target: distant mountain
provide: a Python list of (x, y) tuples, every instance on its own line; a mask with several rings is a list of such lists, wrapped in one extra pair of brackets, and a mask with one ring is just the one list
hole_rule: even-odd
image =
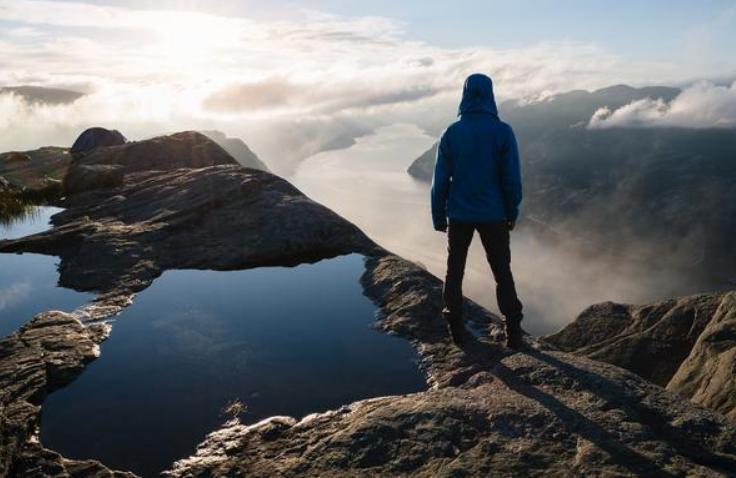
[(414, 177), (421, 180), (431, 180), (433, 174), (433, 170), (437, 153), (438, 143), (436, 142), (426, 151), (421, 155), (409, 166), (408, 171), (409, 174)]
[(647, 98), (660, 99), (668, 102), (675, 98), (680, 92), (678, 88), (662, 87), (654, 87), (634, 88), (624, 85), (616, 85), (591, 92), (580, 90), (576, 90), (551, 96), (541, 101), (529, 103), (520, 102), (516, 100), (507, 101), (499, 105), (500, 114), (503, 119), (513, 125), (515, 132), (520, 143), (525, 143), (534, 140), (551, 129), (581, 127), (586, 125), (597, 109), (607, 107), (612, 110), (617, 109), (635, 101)]
[[(614, 110), (635, 101), (647, 98), (659, 98), (669, 102), (680, 93), (680, 89), (667, 87), (653, 87), (635, 88), (624, 85), (617, 85), (590, 92), (582, 90), (576, 90), (551, 96), (541, 101), (529, 103), (513, 100), (505, 101), (499, 105), (500, 118), (512, 124), (521, 148), (552, 130), (585, 126), (597, 109), (604, 107)], [(417, 179), (431, 181), (437, 146), (436, 144), (410, 164), (408, 172)]]
[(31, 103), (62, 104), (71, 103), (85, 95), (84, 93), (63, 89), (34, 86), (11, 86), (7, 87), (0, 87), (0, 94), (5, 93), (14, 93), (22, 97), (27, 101)]
[[(632, 128), (586, 129), (587, 122), (597, 109), (604, 106), (614, 109), (647, 97), (670, 101), (678, 94), (678, 89), (662, 87), (640, 88), (615, 86), (591, 92), (575, 91), (553, 96), (543, 101), (533, 103), (505, 102), (500, 107), (501, 117), (514, 127), (521, 149), (525, 199), (522, 213), (608, 249), (632, 253), (631, 245), (645, 246), (635, 251), (643, 259), (657, 258), (667, 262), (676, 261), (692, 273), (709, 273), (721, 278), (736, 278), (736, 254), (731, 243), (736, 231), (736, 129)], [(431, 149), (412, 164), (408, 172), (421, 180), (431, 180), (435, 153)]]
[(249, 148), (245, 142), (238, 138), (227, 137), (225, 134), (219, 131), (211, 130), (213, 131), (201, 131), (201, 133), (207, 136), (218, 144), (239, 162), (243, 166), (264, 171), (270, 171), (265, 163)]

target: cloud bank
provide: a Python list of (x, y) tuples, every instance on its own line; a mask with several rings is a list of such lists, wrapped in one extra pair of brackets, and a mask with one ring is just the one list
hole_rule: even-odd
[(701, 81), (686, 88), (678, 96), (668, 103), (660, 99), (644, 99), (636, 101), (612, 111), (605, 107), (597, 110), (590, 119), (589, 128), (635, 127), (675, 127), (698, 128), (736, 128), (736, 81), (729, 86), (721, 86), (705, 81)]
[(435, 136), (453, 116), (465, 76), (478, 70), (493, 75), (499, 100), (515, 97), (542, 96), (578, 88), (590, 89), (626, 81), (640, 82), (672, 76), (672, 67), (628, 62), (591, 44), (569, 42), (533, 44), (519, 48), (441, 48), (408, 38), (400, 21), (378, 17), (343, 17), (311, 11), (295, 11), (288, 20), (266, 20), (183, 11), (138, 9), (70, 2), (0, 0), (0, 66), (0, 85), (31, 85), (69, 88), (91, 93), (69, 105), (33, 105), (10, 93), (0, 95), (0, 150), (29, 149), (48, 144), (69, 145), (80, 131), (91, 125), (115, 127), (134, 140), (180, 129), (218, 129), (247, 141), (278, 173), (287, 174), (304, 158), (334, 145), (347, 145), (368, 131), (394, 123), (410, 123)]

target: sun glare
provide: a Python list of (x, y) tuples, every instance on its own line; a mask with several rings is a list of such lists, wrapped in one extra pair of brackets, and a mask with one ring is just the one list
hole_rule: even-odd
[(235, 33), (231, 25), (228, 25), (226, 21), (204, 14), (180, 12), (169, 16), (159, 23), (156, 28), (160, 37), (160, 47), (166, 60), (178, 63), (192, 64), (199, 63), (216, 54), (215, 50), (224, 46), (234, 39)]

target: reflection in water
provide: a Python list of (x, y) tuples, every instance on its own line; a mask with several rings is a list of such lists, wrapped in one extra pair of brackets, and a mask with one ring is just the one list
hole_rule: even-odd
[(0, 254), (0, 337), (6, 336), (28, 321), (38, 313), (50, 310), (58, 310), (71, 311), (94, 298), (92, 294), (78, 292), (57, 286), (58, 277), (56, 257), (33, 254)]
[(248, 407), (242, 419), (249, 423), (278, 413), (298, 417), (340, 406), (358, 399), (423, 390), (427, 387), (415, 362), (417, 357), (408, 342), (373, 329), (376, 307), (363, 295), (359, 279), (365, 268), (361, 255), (349, 255), (293, 268), (273, 267), (231, 272), (195, 271), (168, 271), (136, 299), (114, 324), (110, 339), (102, 345), (102, 354), (72, 385), (51, 395), (45, 404), (41, 440), (46, 445), (72, 458), (95, 458), (114, 468), (132, 470), (146, 476), (153, 476), (179, 458), (190, 455), (207, 434), (224, 421), (220, 411), (230, 400), (239, 399)]
[[(70, 311), (93, 299), (94, 295), (58, 287), (57, 257), (35, 254), (0, 254), (0, 336), (6, 336), (28, 321), (38, 313), (49, 310), (59, 310)], [(21, 237), (48, 229), (50, 217), (60, 211), (60, 208), (45, 206), (31, 206), (27, 205), (20, 214), (6, 221), (0, 221), (0, 240)]]
[(0, 189), (0, 227), (8, 227), (17, 222), (22, 221), (27, 217), (33, 214), (35, 208), (33, 204), (20, 198), (19, 196)]
[(49, 206), (38, 206), (28, 203), (24, 203), (14, 210), (13, 214), (0, 214), (0, 240), (7, 239), (13, 239), (43, 231), (49, 228), (49, 223), (51, 216), (61, 211), (61, 208)]
[[(302, 163), (292, 180), (304, 193), (352, 221), (381, 245), (404, 257), (421, 263), (437, 276), (443, 277), (445, 270), (445, 235), (432, 230), (429, 202), (429, 186), (413, 179), (405, 172), (411, 162), (435, 141), (412, 125), (393, 125), (361, 138), (351, 148), (317, 154)], [(534, 334), (551, 333), (575, 318), (582, 309), (596, 302), (611, 300), (637, 303), (697, 291), (682, 274), (616, 258), (582, 255), (574, 245), (554, 244), (522, 229), (512, 234), (512, 264), (520, 296), (525, 305), (525, 329)], [(464, 294), (491, 310), (497, 311), (491, 276), (478, 238), (471, 247), (464, 285)], [(524, 222), (522, 205), (521, 227)]]

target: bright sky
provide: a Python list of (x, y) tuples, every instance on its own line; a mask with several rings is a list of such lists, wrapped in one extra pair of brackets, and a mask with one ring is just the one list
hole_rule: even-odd
[(728, 50), (736, 43), (736, 4), (731, 0), (657, 0), (647, 1), (625, 0), (614, 2), (595, 0), (480, 0), (445, 2), (378, 0), (312, 0), (273, 2), (222, 0), (186, 0), (153, 2), (142, 0), (95, 0), (84, 3), (99, 5), (114, 5), (139, 9), (155, 8), (207, 12), (226, 16), (235, 15), (265, 20), (284, 19), (298, 19), (304, 10), (329, 13), (347, 18), (378, 16), (400, 22), (408, 38), (443, 47), (454, 48), (488, 46), (500, 48), (522, 47), (537, 43), (571, 41), (595, 44), (608, 51), (629, 58), (682, 63), (684, 77), (692, 72), (684, 70), (695, 64), (709, 63), (710, 72), (736, 68), (736, 61)]
[[(0, 0), (0, 85), (30, 84), (65, 87), (93, 93), (69, 109), (32, 107), (0, 94), (0, 131), (12, 128), (13, 133), (0, 144), (24, 145), (37, 141), (37, 125), (53, 126), (56, 136), (64, 140), (82, 124), (114, 122), (137, 130), (129, 136), (160, 128), (238, 125), (238, 133), (258, 135), (267, 128), (284, 127), (299, 120), (287, 152), (297, 156), (317, 151), (325, 144), (396, 122), (413, 123), (432, 134), (453, 115), (460, 85), (467, 74), (480, 70), (493, 76), (500, 99), (518, 97), (532, 98), (577, 88), (592, 89), (618, 83), (687, 85), (701, 79), (730, 86), (736, 76), (736, 4), (731, 1), (574, 1), (570, 0), (425, 2), (416, 0), (308, 0), (285, 2), (218, 0), (149, 1), (137, 0), (54, 1), (50, 0)], [(270, 141), (283, 145), (283, 138)]]

